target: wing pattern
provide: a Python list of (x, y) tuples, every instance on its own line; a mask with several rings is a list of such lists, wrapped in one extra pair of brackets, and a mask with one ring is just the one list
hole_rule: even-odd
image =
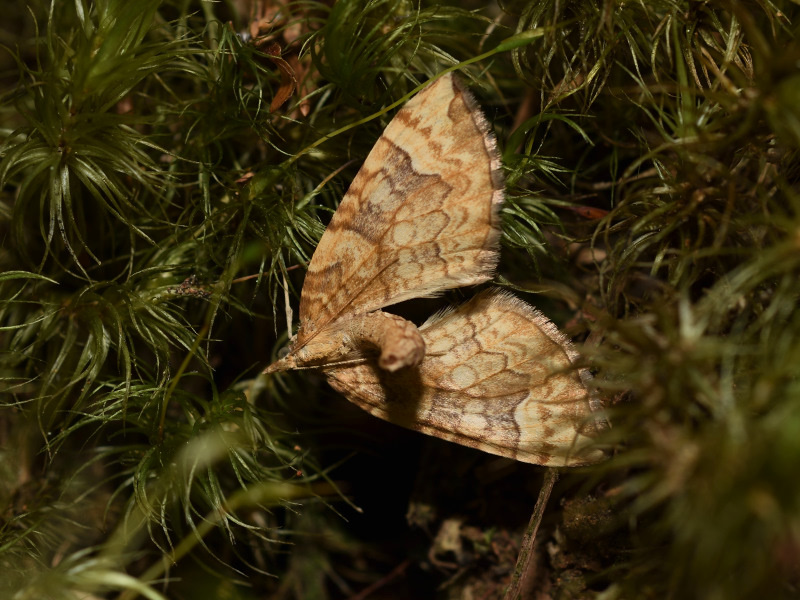
[(455, 310), (433, 318), (420, 328), (426, 347), (426, 355), (418, 369), (408, 369), (392, 373), (379, 368), (374, 360), (347, 366), (334, 366), (323, 369), (331, 385), (350, 400), (373, 415), (400, 425), (491, 453), (522, 461), (551, 466), (576, 466), (595, 462), (603, 457), (599, 450), (585, 451), (599, 425), (592, 415), (591, 398), (585, 384), (588, 374), (572, 365), (575, 356), (569, 343), (543, 315), (522, 301), (504, 293), (482, 293)]
[(485, 120), (471, 97), (452, 76), (444, 76), (413, 98), (397, 113), (367, 157), (323, 235), (310, 264), (301, 296), (299, 346), (337, 318), (372, 311), (407, 299), (432, 295), (447, 289), (480, 283), (491, 278), (496, 263), (499, 238), (498, 212), (503, 196), (499, 156)]

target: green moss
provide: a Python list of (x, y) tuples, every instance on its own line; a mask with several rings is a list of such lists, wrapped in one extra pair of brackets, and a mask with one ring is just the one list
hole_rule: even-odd
[[(799, 80), (796, 3), (612, 2), (415, 3), (391, 0), (293, 3), (276, 15), (266, 44), (237, 36), (251, 21), (235, 2), (16, 2), (5, 8), (0, 106), (0, 558), (2, 594), (22, 598), (96, 596), (182, 597), (194, 588), (177, 580), (158, 585), (170, 560), (185, 581), (208, 581), (225, 597), (340, 598), (380, 581), (387, 598), (427, 589), (428, 598), (477, 592), (499, 598), (537, 492), (538, 470), (493, 459), (399, 432), (353, 410), (312, 374), (265, 380), (257, 375), (286, 340), (284, 285), (295, 309), (305, 266), (339, 199), (392, 113), (385, 108), (443, 69), (461, 65), (497, 135), (508, 177), (500, 284), (532, 290), (570, 335), (586, 337), (582, 352), (613, 423), (603, 442), (614, 450), (610, 461), (562, 480), (539, 534), (537, 585), (555, 597), (747, 598), (796, 596), (800, 531), (796, 458), (800, 453), (800, 316)], [(454, 516), (476, 531), (492, 531), (491, 543), (452, 569), (429, 558), (438, 524)], [(410, 504), (431, 506), (426, 533), (409, 528), (403, 516)], [(299, 87), (281, 107), (269, 107), (287, 84), (287, 64)]]

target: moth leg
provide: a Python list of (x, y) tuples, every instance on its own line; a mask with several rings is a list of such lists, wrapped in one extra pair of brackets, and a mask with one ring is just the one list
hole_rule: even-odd
[(374, 311), (354, 320), (350, 333), (354, 340), (359, 340), (378, 347), (381, 351), (378, 363), (381, 368), (393, 372), (403, 367), (419, 365), (424, 357), (425, 353), (425, 343), (420, 333), (414, 324), (398, 316), (380, 311)]

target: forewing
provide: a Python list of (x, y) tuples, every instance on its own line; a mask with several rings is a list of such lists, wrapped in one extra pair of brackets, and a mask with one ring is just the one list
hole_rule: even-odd
[(312, 257), (301, 296), (298, 348), (334, 319), (351, 314), (363, 313), (408, 299), (431, 295), (446, 289), (483, 282), (491, 278), (497, 258), (499, 235), (498, 211), (502, 200), (502, 179), (496, 146), (485, 121), (470, 94), (449, 74), (423, 90), (400, 110), (379, 138), (340, 204)]
[(332, 386), (356, 404), (376, 416), (408, 428), (488, 452), (526, 462), (549, 466), (575, 466), (595, 462), (603, 458), (602, 451), (586, 448), (597, 431), (597, 422), (590, 403), (591, 396), (583, 381), (588, 375), (573, 368), (574, 350), (552, 323), (525, 302), (497, 292), (480, 295), (454, 311), (435, 317), (420, 328), (426, 344), (426, 356), (419, 368), (387, 373), (371, 362), (345, 367), (330, 368), (325, 371)]

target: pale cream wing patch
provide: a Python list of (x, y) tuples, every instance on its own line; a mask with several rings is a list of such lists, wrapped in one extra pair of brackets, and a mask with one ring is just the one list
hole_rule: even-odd
[(487, 124), (468, 92), (449, 74), (420, 92), (397, 113), (373, 148), (334, 215), (312, 257), (301, 295), (297, 348), (334, 320), (343, 316), (371, 311), (403, 300), (431, 295), (446, 289), (480, 283), (491, 278), (496, 261), (499, 238), (499, 210), (503, 197), (499, 155)]
[(330, 384), (351, 401), (375, 416), (421, 432), (516, 460), (547, 466), (577, 466), (602, 460), (603, 452), (587, 448), (598, 430), (591, 404), (591, 395), (583, 382), (588, 375), (572, 367), (575, 356), (570, 344), (551, 322), (525, 302), (503, 293), (482, 293), (453, 311), (434, 317), (420, 328), (427, 349), (421, 366), (388, 373), (372, 361), (355, 365), (324, 368)]

